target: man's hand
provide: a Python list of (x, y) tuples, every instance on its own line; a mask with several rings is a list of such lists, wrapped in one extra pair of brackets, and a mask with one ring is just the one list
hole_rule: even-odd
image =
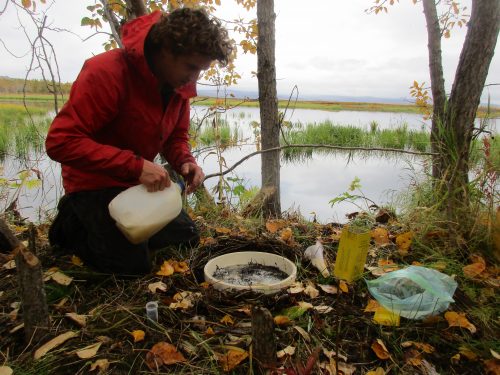
[(187, 162), (182, 165), (180, 170), (181, 174), (184, 178), (187, 183), (186, 191), (188, 195), (189, 194), (195, 191), (204, 180), (204, 174), (201, 168), (196, 164), (191, 162)]
[(139, 181), (144, 184), (149, 192), (154, 192), (164, 190), (164, 188), (170, 186), (171, 183), (170, 178), (167, 172), (163, 166), (154, 163), (144, 159), (144, 163), (141, 175), (140, 174)]

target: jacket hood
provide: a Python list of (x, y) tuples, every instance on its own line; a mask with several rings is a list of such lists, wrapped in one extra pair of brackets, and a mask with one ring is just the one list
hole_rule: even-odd
[[(162, 13), (158, 10), (147, 15), (136, 18), (128, 22), (123, 26), (121, 31), (122, 41), (127, 57), (136, 67), (139, 73), (144, 76), (146, 82), (154, 87), (158, 87), (158, 81), (151, 71), (147, 63), (144, 53), (144, 46), (145, 40), (152, 26), (162, 17)], [(184, 99), (187, 99), (196, 96), (196, 83), (192, 82), (174, 90)]]

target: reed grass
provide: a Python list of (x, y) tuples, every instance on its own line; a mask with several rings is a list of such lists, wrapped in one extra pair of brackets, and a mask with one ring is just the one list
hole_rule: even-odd
[(32, 107), (28, 107), (31, 119), (23, 105), (8, 103), (0, 103), (0, 157), (8, 153), (12, 153), (17, 157), (22, 157), (27, 156), (32, 150), (37, 152), (43, 150), (45, 136), (51, 121), (51, 117), (48, 113), (48, 108)]

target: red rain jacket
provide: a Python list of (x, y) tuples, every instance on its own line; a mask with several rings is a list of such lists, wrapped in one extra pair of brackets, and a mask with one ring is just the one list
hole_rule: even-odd
[(190, 110), (189, 98), (196, 96), (195, 82), (175, 90), (164, 112), (158, 82), (148, 67), (144, 54), (144, 42), (150, 27), (160, 19), (161, 13), (155, 12), (135, 19), (124, 25), (122, 32), (123, 49), (117, 49), (97, 55), (87, 60), (72, 87), (69, 99), (55, 118), (49, 130), (46, 141), (46, 148), (48, 156), (62, 164), (63, 185), (66, 193), (115, 187), (127, 187), (138, 184), (142, 170), (144, 159), (152, 161), (160, 152), (178, 173), (184, 162), (195, 162), (188, 145), (189, 114)]

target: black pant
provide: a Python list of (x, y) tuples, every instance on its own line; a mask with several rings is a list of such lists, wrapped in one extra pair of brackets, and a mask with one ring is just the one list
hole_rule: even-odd
[(52, 246), (58, 246), (66, 252), (76, 254), (88, 265), (102, 272), (129, 275), (137, 275), (149, 273), (152, 267), (150, 255), (150, 250), (156, 250), (171, 245), (184, 245), (195, 246), (199, 241), (199, 233), (194, 223), (183, 209), (180, 215), (147, 241), (135, 245), (129, 242), (117, 227), (108, 210), (108, 204), (124, 188), (110, 188), (96, 191), (86, 191), (73, 193), (63, 196), (58, 205), (58, 213), (49, 231), (49, 241)]

